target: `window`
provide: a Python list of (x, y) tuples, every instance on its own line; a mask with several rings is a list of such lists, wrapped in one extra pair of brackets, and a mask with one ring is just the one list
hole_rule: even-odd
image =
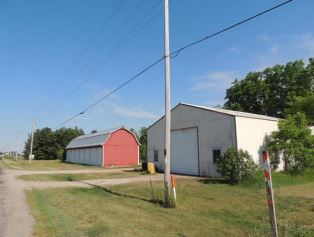
[(213, 151), (213, 163), (215, 164), (217, 160), (218, 160), (221, 155), (221, 150), (217, 149), (216, 149), (214, 150)]
[(158, 154), (158, 150), (154, 150), (154, 162), (158, 162), (159, 161)]

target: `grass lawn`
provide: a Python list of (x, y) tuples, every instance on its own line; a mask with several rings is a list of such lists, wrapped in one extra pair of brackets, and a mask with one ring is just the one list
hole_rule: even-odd
[(118, 170), (114, 172), (96, 173), (80, 174), (48, 174), (28, 175), (23, 175), (18, 177), (18, 179), (21, 179), (27, 181), (75, 181), (82, 180), (103, 179), (107, 179), (122, 178), (135, 177), (145, 173), (141, 173), (140, 171), (118, 171)]
[[(98, 188), (69, 188), (27, 191), (27, 198), (36, 221), (34, 236), (63, 236), (72, 237), (88, 236), (92, 237), (101, 236), (133, 237), (150, 236), (196, 237), (209, 236), (270, 236), (270, 230), (267, 205), (266, 204), (266, 194), (264, 188), (237, 186), (231, 186), (226, 184), (194, 180), (177, 180), (177, 195), (178, 199), (177, 208), (173, 209), (167, 209), (153, 202), (152, 194), (149, 183), (126, 184), (112, 187)], [(280, 181), (276, 184), (275, 194), (277, 215), (280, 236), (314, 236), (314, 178), (300, 181), (301, 184), (290, 183), (274, 177), (274, 182)], [(162, 197), (162, 182), (154, 182), (154, 196), (158, 198)]]
[(101, 167), (73, 164), (66, 163), (59, 160), (32, 160), (31, 166), (28, 160), (20, 159), (17, 160), (13, 159), (4, 158), (1, 162), (2, 163), (2, 167), (4, 167), (12, 169), (35, 170), (63, 170), (84, 169), (101, 169)]

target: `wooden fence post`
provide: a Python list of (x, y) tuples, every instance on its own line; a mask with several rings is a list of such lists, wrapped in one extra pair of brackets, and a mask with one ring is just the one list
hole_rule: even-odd
[(271, 167), (270, 165), (269, 154), (267, 151), (263, 151), (263, 170), (265, 181), (267, 195), (267, 199), (269, 212), (270, 221), (272, 233), (272, 237), (278, 237), (278, 232), (276, 218), (275, 205), (273, 189), (272, 184)]

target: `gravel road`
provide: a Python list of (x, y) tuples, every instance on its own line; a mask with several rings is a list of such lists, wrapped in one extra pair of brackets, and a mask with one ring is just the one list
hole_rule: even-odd
[(3, 237), (4, 235), (4, 205), (3, 201), (4, 203), (4, 198), (3, 194), (4, 192), (3, 187), (2, 174), (2, 170), (0, 167), (0, 237)]

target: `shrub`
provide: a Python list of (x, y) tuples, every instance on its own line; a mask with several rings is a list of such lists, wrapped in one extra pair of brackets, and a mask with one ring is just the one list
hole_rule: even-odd
[(216, 162), (216, 167), (218, 172), (225, 178), (228, 183), (232, 184), (236, 184), (240, 183), (243, 179), (252, 179), (256, 177), (257, 173), (257, 166), (254, 162), (252, 158), (247, 151), (239, 150), (233, 147), (227, 150)]
[(295, 113), (297, 114), (287, 116), (287, 119), (279, 121), (278, 126), (278, 131), (273, 132), (271, 135), (271, 139), (268, 145), (268, 149), (273, 153), (281, 153), (283, 158), (284, 166), (284, 170), (292, 174), (297, 174), (301, 173), (307, 169), (314, 167), (314, 137), (311, 133), (311, 131), (308, 127), (308, 122), (304, 114), (300, 113)]

